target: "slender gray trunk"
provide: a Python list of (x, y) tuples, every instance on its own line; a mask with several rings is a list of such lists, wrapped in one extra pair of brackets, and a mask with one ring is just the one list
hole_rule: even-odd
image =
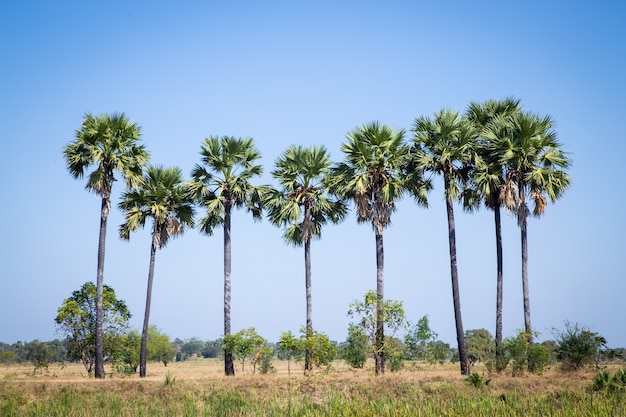
[(147, 288), (146, 303), (143, 325), (140, 353), (140, 377), (146, 377), (147, 350), (147, 343), (149, 324), (149, 320), (151, 301), (151, 297), (154, 271), (155, 257), (157, 246), (155, 242), (156, 231), (153, 232), (151, 248)]
[(496, 370), (501, 371), (500, 366), (503, 362), (502, 339), (503, 339), (502, 328), (503, 300), (503, 252), (502, 247), (501, 218), (500, 207), (498, 203), (494, 208), (494, 214), (497, 261), (497, 289), (496, 312), (496, 330), (495, 335), (496, 357)]
[[(529, 296), (528, 260), (527, 233), (527, 211), (525, 208), (520, 219), (521, 240), (522, 262), (522, 276), (523, 300), (525, 330), (528, 343), (532, 344), (533, 342)], [(525, 183), (520, 183), (519, 190), (520, 202), (524, 208), (526, 207), (525, 196)]]
[[(469, 375), (469, 363), (467, 353), (461, 313), (460, 292), (459, 288), (457, 262), (455, 228), (455, 226), (452, 197), (446, 196), (447, 215), (449, 232), (449, 242), (450, 260), (453, 300), (455, 317), (461, 374), (464, 375)], [(446, 191), (449, 190), (449, 178), (444, 174), (445, 187)]]
[(385, 368), (384, 339), (384, 317), (383, 313), (384, 303), (384, 256), (383, 237), (382, 233), (376, 233), (376, 250), (377, 272), (377, 309), (375, 345), (375, 375), (384, 374)]
[[(306, 338), (308, 339), (313, 332), (312, 313), (311, 268), (310, 239), (306, 239), (304, 243), (305, 261), (305, 279), (306, 301)], [(310, 348), (305, 350), (305, 372), (312, 370), (311, 355)]]
[(104, 269), (105, 249), (106, 233), (108, 216), (110, 211), (110, 193), (105, 191), (103, 194), (101, 205), (101, 214), (98, 249), (97, 264), (96, 297), (96, 318), (95, 341), (95, 378), (105, 379), (104, 364), (104, 357), (103, 353), (104, 349), (103, 321), (104, 317), (103, 304), (103, 281)]
[[(224, 224), (224, 336), (225, 338), (231, 335), (231, 213), (232, 205), (228, 201), (225, 205)], [(224, 354), (225, 362), (225, 375), (230, 376), (235, 375), (235, 372), (233, 360), (233, 352), (229, 350), (225, 350)]]

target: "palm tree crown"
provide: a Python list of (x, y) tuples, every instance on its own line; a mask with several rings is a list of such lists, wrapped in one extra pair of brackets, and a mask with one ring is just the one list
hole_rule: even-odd
[(331, 163), (327, 150), (323, 146), (308, 148), (292, 145), (276, 160), (276, 167), (272, 174), (279, 182), (281, 186), (281, 190), (273, 190), (266, 203), (268, 210), (268, 217), (273, 224), (288, 226), (284, 234), (285, 241), (289, 244), (300, 246), (312, 238), (319, 238), (321, 233), (321, 227), (329, 221), (336, 223), (340, 222), (345, 216), (347, 208), (341, 201), (332, 199), (327, 195), (324, 181)]
[(404, 142), (404, 130), (396, 131), (385, 125), (381, 125), (377, 122), (371, 122), (348, 133), (346, 142), (342, 145), (341, 149), (345, 154), (345, 162), (338, 163), (331, 170), (331, 179), (330, 188), (333, 193), (345, 199), (354, 199), (357, 211), (357, 219), (359, 223), (370, 222), (376, 234), (381, 235), (391, 221), (391, 216), (395, 208), (396, 201), (400, 199), (405, 191), (405, 179), (402, 172), (407, 152), (407, 148)]
[(263, 167), (255, 162), (261, 157), (260, 152), (256, 149), (252, 138), (238, 138), (226, 136), (220, 137), (212, 136), (205, 139), (201, 147), (202, 164), (197, 164), (192, 171), (192, 179), (189, 184), (189, 190), (194, 199), (206, 209), (206, 216), (201, 219), (199, 223), (200, 230), (208, 235), (212, 235), (214, 228), (224, 224), (224, 215), (226, 207), (245, 208), (252, 213), (254, 218), (258, 220), (262, 219), (261, 201), (264, 188), (252, 185), (250, 181), (253, 177), (262, 175)]
[(193, 227), (193, 203), (183, 185), (182, 174), (181, 170), (176, 167), (165, 168), (160, 166), (149, 166), (146, 171), (143, 185), (138, 188), (125, 192), (118, 207), (125, 213), (125, 222), (120, 227), (120, 235), (123, 239), (130, 240), (130, 232), (144, 227), (147, 220), (151, 218), (153, 222), (152, 238), (156, 248), (162, 248), (168, 243), (169, 239), (181, 235), (186, 227)]
[(108, 196), (115, 180), (114, 173), (119, 172), (123, 174), (123, 178), (129, 188), (139, 185), (143, 179), (143, 168), (149, 159), (149, 155), (143, 145), (139, 145), (141, 130), (137, 124), (130, 122), (124, 113), (118, 113), (95, 116), (86, 113), (81, 129), (76, 132), (76, 141), (67, 145), (63, 151), (70, 174), (75, 178), (82, 178), (89, 166), (96, 165), (96, 169), (90, 173), (86, 188), (102, 196)]

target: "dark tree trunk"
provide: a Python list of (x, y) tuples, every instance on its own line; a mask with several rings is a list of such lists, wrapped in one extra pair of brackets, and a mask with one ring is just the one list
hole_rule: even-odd
[[(224, 225), (224, 337), (227, 337), (231, 335), (231, 212), (232, 206), (228, 203), (225, 204)], [(235, 375), (235, 372), (233, 360), (233, 353), (229, 350), (225, 350), (224, 354), (225, 364), (225, 376), (231, 376)]]
[(140, 354), (140, 377), (146, 377), (147, 350), (147, 341), (149, 324), (149, 320), (151, 301), (151, 297), (154, 271), (155, 257), (157, 246), (155, 242), (156, 231), (153, 232), (150, 256), (149, 270), (147, 287), (146, 304), (143, 324)]
[(376, 233), (376, 250), (377, 272), (377, 316), (376, 320), (375, 351), (375, 375), (384, 374), (385, 368), (384, 339), (384, 317), (383, 313), (384, 301), (384, 258), (383, 235)]
[(104, 317), (103, 304), (103, 281), (104, 269), (105, 249), (106, 233), (108, 216), (110, 211), (110, 193), (104, 191), (101, 204), (101, 217), (99, 235), (97, 266), (96, 295), (96, 318), (95, 341), (95, 378), (105, 379), (104, 364), (104, 357), (103, 353), (104, 347), (103, 322)]
[(519, 185), (519, 190), (520, 202), (523, 207), (519, 222), (521, 233), (522, 268), (523, 305), (524, 311), (525, 330), (528, 343), (532, 344), (533, 342), (529, 296), (528, 262), (527, 231), (527, 212), (525, 198), (525, 184), (523, 183)]
[[(449, 242), (450, 260), (453, 300), (457, 335), (461, 374), (464, 375), (469, 375), (469, 365), (465, 341), (465, 337), (463, 328), (461, 312), (460, 293), (459, 288), (457, 262), (456, 245), (455, 226), (452, 197), (446, 196), (446, 201), (449, 235)], [(449, 188), (449, 179), (444, 174), (445, 186), (447, 191)]]
[(495, 233), (496, 241), (497, 267), (497, 289), (496, 312), (496, 330), (495, 335), (496, 357), (496, 369), (499, 371), (503, 370), (500, 367), (503, 362), (502, 341), (503, 337), (502, 332), (503, 297), (503, 256), (502, 243), (500, 205), (495, 205), (494, 210)]
[[(313, 330), (312, 317), (311, 270), (310, 239), (306, 239), (304, 243), (305, 261), (305, 279), (306, 301), (306, 338), (308, 339)], [(305, 372), (312, 370), (311, 355), (310, 348), (305, 350)]]

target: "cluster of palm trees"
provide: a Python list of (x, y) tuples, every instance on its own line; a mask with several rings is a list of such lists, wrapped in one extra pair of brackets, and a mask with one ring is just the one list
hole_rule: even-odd
[[(383, 234), (400, 199), (410, 194), (418, 205), (427, 207), (434, 175), (442, 174), (447, 211), (452, 289), (461, 373), (469, 373), (460, 304), (453, 203), (458, 200), (466, 210), (475, 210), (482, 203), (494, 212), (497, 258), (496, 356), (501, 355), (502, 329), (502, 248), (500, 208), (504, 207), (516, 215), (522, 238), (522, 270), (525, 328), (528, 339), (532, 341), (528, 284), (527, 221), (529, 199), (534, 202), (533, 215), (541, 216), (549, 199), (554, 202), (561, 197), (571, 182), (566, 170), (571, 163), (557, 139), (552, 118), (524, 111), (517, 98), (471, 103), (464, 115), (446, 108), (429, 117), (418, 117), (411, 127), (412, 139), (406, 139), (406, 132), (373, 121), (349, 132), (341, 148), (346, 159), (333, 164), (325, 147), (290, 146), (276, 161), (272, 174), (280, 187), (253, 184), (253, 179), (261, 175), (264, 168), (258, 163), (261, 155), (251, 138), (207, 136), (201, 146), (201, 162), (194, 167), (189, 181), (183, 181), (180, 169), (146, 165), (150, 155), (139, 142), (140, 129), (123, 114), (94, 116), (87, 114), (74, 142), (65, 146), (64, 153), (70, 173), (76, 178), (82, 178), (91, 165), (97, 168), (90, 173), (87, 188), (102, 197), (101, 225), (98, 251), (96, 324), (102, 323), (102, 294), (105, 236), (115, 172), (121, 173), (127, 185), (119, 207), (125, 214), (125, 222), (120, 227), (120, 237), (129, 240), (130, 232), (144, 226), (149, 217), (153, 220), (151, 253), (140, 359), (140, 377), (146, 374), (146, 345), (155, 252), (173, 237), (182, 234), (186, 227), (194, 227), (194, 206), (202, 208), (205, 214), (196, 225), (203, 234), (212, 235), (216, 227), (222, 226), (224, 234), (224, 338), (231, 336), (231, 216), (233, 208), (245, 209), (257, 220), (265, 214), (271, 223), (284, 228), (285, 243), (304, 247), (306, 303), (306, 335), (313, 334), (311, 288), (311, 240), (320, 237), (322, 226), (329, 222), (339, 223), (347, 216), (349, 202), (353, 201), (358, 222), (371, 224), (375, 235), (377, 271), (377, 325), (374, 352), (376, 374), (384, 373), (384, 257)], [(96, 378), (104, 378), (101, 325), (96, 331)], [(234, 375), (233, 352), (225, 351), (225, 375)], [(305, 351), (305, 373), (312, 366), (309, 354)]]

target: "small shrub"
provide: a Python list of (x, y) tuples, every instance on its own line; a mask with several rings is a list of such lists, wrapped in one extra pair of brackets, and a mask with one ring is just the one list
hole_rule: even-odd
[(550, 360), (550, 355), (548, 350), (545, 346), (538, 344), (532, 344), (527, 347), (527, 353), (528, 371), (537, 374), (543, 373), (548, 364)]
[(575, 371), (583, 367), (584, 365), (594, 363), (598, 354), (606, 344), (606, 340), (597, 333), (591, 331), (586, 326), (581, 326), (577, 323), (565, 322), (565, 330), (561, 331), (556, 331), (556, 339), (558, 347), (557, 357), (565, 370)]
[(471, 373), (471, 375), (470, 376), (466, 378), (466, 383), (467, 382), (471, 385), (477, 388), (484, 386), (488, 386), (491, 381), (491, 379), (485, 378), (481, 375), (476, 373)]

